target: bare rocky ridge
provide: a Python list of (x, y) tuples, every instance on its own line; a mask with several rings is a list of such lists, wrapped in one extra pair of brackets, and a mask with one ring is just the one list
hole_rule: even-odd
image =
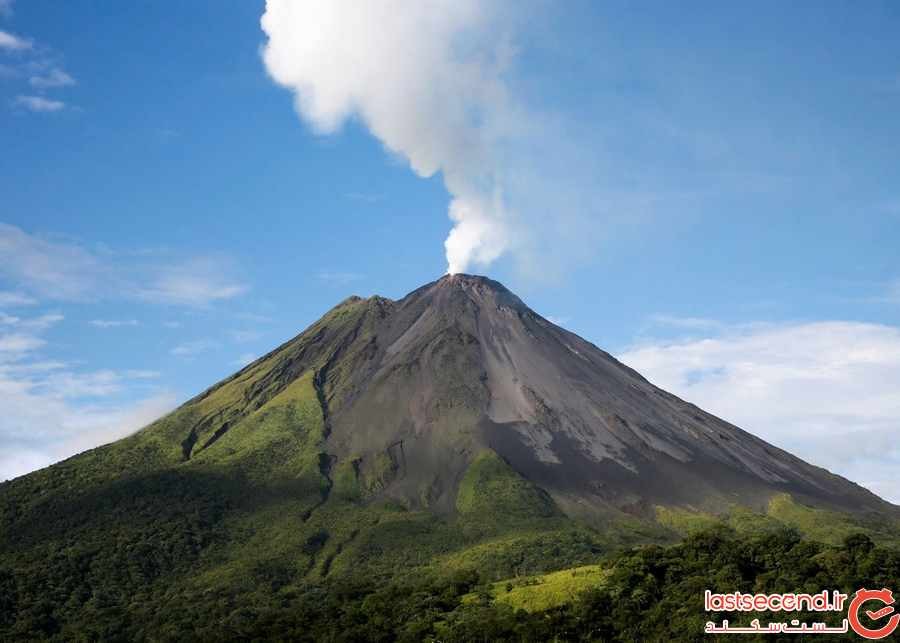
[[(452, 513), (460, 480), (477, 453), (494, 450), (522, 476), (547, 492), (568, 515), (600, 521), (612, 511), (651, 515), (655, 505), (673, 505), (718, 512), (735, 503), (760, 509), (775, 493), (786, 492), (816, 505), (856, 513), (894, 513), (897, 509), (857, 485), (803, 461), (658, 388), (602, 350), (536, 314), (502, 285), (484, 277), (456, 274), (425, 285), (400, 300), (350, 298), (301, 335), (253, 365), (274, 364), (271, 376), (262, 378), (276, 388), (248, 393), (248, 408), (257, 408), (299, 374), (314, 368), (314, 383), (325, 415), (327, 466), (350, 465), (368, 494), (393, 498), (411, 507)], [(234, 419), (224, 416), (206, 427), (213, 437), (193, 435), (195, 445), (210, 439), (228, 442), (226, 422)]]

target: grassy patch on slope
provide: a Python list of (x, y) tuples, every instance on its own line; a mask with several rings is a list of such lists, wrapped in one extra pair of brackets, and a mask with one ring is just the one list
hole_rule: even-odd
[(655, 513), (657, 522), (683, 536), (689, 536), (713, 528), (718, 525), (726, 525), (740, 534), (753, 535), (762, 535), (788, 527), (795, 529), (808, 539), (834, 545), (839, 544), (852, 534), (864, 533), (878, 543), (895, 546), (900, 545), (900, 530), (897, 525), (879, 522), (871, 522), (840, 512), (821, 509), (804, 505), (787, 493), (780, 493), (770, 498), (764, 514), (740, 505), (733, 505), (726, 514), (718, 515), (683, 507), (672, 507), (656, 506)]
[[(572, 602), (584, 591), (601, 586), (607, 574), (600, 565), (586, 565), (545, 574), (527, 577), (507, 579), (491, 584), (488, 589), (491, 600), (497, 603), (508, 605), (515, 609), (523, 609), (529, 612), (544, 610)], [(473, 601), (478, 599), (478, 595), (474, 593), (466, 596), (463, 601)]]
[(460, 484), (455, 507), (461, 514), (469, 516), (480, 515), (491, 515), (494, 520), (511, 519), (547, 518), (559, 514), (558, 509), (547, 494), (521, 476), (493, 451), (484, 451), (470, 464)]
[(863, 531), (871, 533), (871, 531), (849, 516), (836, 512), (809, 507), (798, 502), (789, 494), (783, 493), (774, 496), (769, 502), (767, 509), (767, 515), (786, 525), (796, 528), (808, 538), (830, 544), (839, 544), (849, 535)]

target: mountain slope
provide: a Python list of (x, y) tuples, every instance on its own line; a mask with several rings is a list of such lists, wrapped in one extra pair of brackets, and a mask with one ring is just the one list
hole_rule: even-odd
[[(317, 395), (322, 425), (311, 429), (321, 451), (307, 469), (328, 479), (331, 470), (360, 497), (387, 496), (411, 508), (451, 514), (465, 469), (486, 449), (495, 452), (519, 474), (551, 495), (565, 513), (589, 517), (617, 509), (648, 517), (656, 504), (722, 510), (735, 503), (762, 509), (775, 493), (786, 492), (814, 503), (858, 513), (893, 510), (866, 490), (802, 461), (657, 388), (601, 350), (535, 314), (500, 284), (481, 277), (454, 275), (422, 287), (396, 303), (379, 297), (347, 299), (303, 334), (192, 401), (164, 421), (146, 430), (171, 463), (173, 444), (177, 444), (183, 460), (204, 463), (245, 460), (259, 450), (266, 454), (276, 433), (258, 430), (258, 416), (286, 395)], [(315, 425), (313, 408), (304, 426)]]
[[(141, 618), (165, 618), (175, 629), (156, 638), (177, 638), (194, 618), (190, 605), (208, 605), (210, 596), (252, 595), (266, 603), (301, 585), (354, 577), (387, 578), (417, 570), (477, 570), (488, 578), (593, 563), (599, 553), (625, 544), (671, 541), (694, 525), (723, 519), (760, 528), (793, 523), (807, 531), (819, 520), (839, 525), (842, 535), (860, 527), (885, 541), (897, 536), (898, 509), (851, 482), (813, 466), (657, 388), (601, 350), (534, 313), (502, 285), (481, 277), (454, 275), (423, 286), (400, 300), (349, 297), (301, 334), (134, 435), (0, 485), (0, 619), (0, 632), (78, 638), (88, 622), (134, 633)], [(230, 599), (222, 598), (215, 610), (229, 610)]]
[(360, 458), (363, 470), (375, 451), (394, 445), (403, 446), (402, 480), (389, 490), (404, 501), (442, 508), (451, 505), (460, 473), (480, 448), (492, 448), (522, 474), (552, 494), (559, 504), (577, 513), (590, 513), (606, 506), (639, 510), (644, 503), (697, 504), (720, 508), (736, 501), (757, 506), (776, 489), (852, 510), (885, 510), (884, 503), (861, 488), (804, 462), (650, 385), (647, 381), (594, 346), (538, 316), (501, 285), (483, 278), (455, 275), (423, 287), (397, 303), (378, 301), (370, 332), (350, 343), (356, 358), (338, 360), (346, 371), (325, 379), (334, 430), (329, 446), (338, 458)]

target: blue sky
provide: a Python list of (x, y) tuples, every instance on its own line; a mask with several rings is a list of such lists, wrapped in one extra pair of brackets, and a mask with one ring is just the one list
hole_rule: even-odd
[[(346, 48), (350, 68), (300, 65), (292, 48), (316, 22), (272, 11), (269, 32), (260, 29), (263, 3), (56, 3), (0, 1), (0, 392), (8, 410), (0, 423), (0, 478), (15, 475), (130, 431), (300, 331), (348, 294), (399, 296), (445, 273), (450, 199), (491, 210), (502, 193), (501, 232), (478, 243), (500, 256), (468, 268), (501, 280), (536, 309), (637, 367), (651, 380), (784, 447), (900, 501), (900, 207), (900, 11), (895, 3), (692, 3), (496, 3), (436, 22), (436, 37), (461, 38), (481, 75), (461, 85), (458, 62), (412, 37), (399, 48), (362, 52), (377, 83), (354, 77), (359, 51)], [(447, 82), (439, 104), (401, 103), (411, 125), (403, 131), (380, 106), (416, 95), (416, 82), (437, 82)], [(311, 110), (310, 103), (346, 91), (348, 108)], [(444, 104), (462, 95), (463, 122)], [(475, 140), (478, 156), (451, 142)], [(306, 96), (308, 108), (295, 110), (294, 95)]]

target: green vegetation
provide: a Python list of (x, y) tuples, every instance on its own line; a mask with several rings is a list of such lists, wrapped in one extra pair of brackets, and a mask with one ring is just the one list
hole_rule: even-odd
[(864, 525), (851, 517), (837, 512), (828, 511), (803, 505), (788, 494), (778, 494), (769, 501), (767, 515), (786, 525), (796, 528), (807, 537), (824, 542), (834, 544), (841, 542), (850, 535), (862, 531), (877, 540), (896, 540), (898, 535), (896, 529), (886, 531), (875, 528), (871, 525)]
[(785, 492), (773, 496), (769, 501), (765, 513), (760, 513), (739, 505), (732, 506), (726, 514), (720, 516), (709, 513), (681, 507), (670, 507), (656, 506), (655, 511), (656, 519), (662, 525), (683, 536), (703, 531), (720, 524), (725, 524), (740, 533), (749, 534), (764, 534), (786, 527), (794, 528), (806, 538), (829, 544), (838, 544), (852, 534), (863, 533), (876, 542), (896, 546), (900, 545), (900, 530), (896, 524), (890, 524), (877, 520), (864, 521), (849, 515), (805, 505)]
[[(490, 600), (496, 603), (508, 605), (514, 609), (521, 609), (531, 612), (545, 610), (570, 603), (578, 598), (580, 594), (589, 589), (599, 589), (603, 584), (605, 576), (602, 566), (597, 565), (588, 565), (540, 575), (509, 579), (494, 583), (488, 588)], [(464, 596), (464, 602), (476, 601), (481, 597), (477, 592)]]
[(614, 549), (606, 535), (561, 520), (554, 523), (548, 522), (529, 528), (515, 529), (501, 535), (468, 542), (451, 553), (439, 556), (433, 565), (436, 569), (462, 571), (469, 569), (477, 569), (483, 579), (496, 581), (512, 575), (525, 576), (567, 567), (583, 565), (597, 560), (600, 555)]
[(711, 514), (702, 512), (689, 510), (684, 508), (657, 506), (655, 510), (656, 519), (661, 524), (682, 535), (686, 535), (699, 532), (709, 528), (721, 522), (721, 519)]
[(520, 476), (493, 451), (484, 451), (473, 460), (460, 484), (455, 508), (464, 516), (481, 516), (490, 515), (493, 521), (503, 518), (512, 519), (546, 518), (559, 513), (551, 498), (544, 492)]
[[(487, 582), (477, 568), (399, 567), (389, 576), (374, 576), (365, 569), (344, 568), (341, 573), (303, 579), (297, 565), (303, 557), (283, 557), (271, 549), (228, 578), (190, 572), (209, 563), (203, 544), (183, 539), (214, 516), (176, 522), (164, 516), (176, 529), (154, 529), (145, 522), (124, 542), (119, 532), (88, 544), (43, 549), (44, 559), (5, 558), (0, 569), (0, 640), (287, 640), (310, 641), (474, 641), (703, 640), (703, 624), (711, 618), (743, 622), (747, 615), (703, 612), (702, 597), (704, 589), (723, 592), (817, 591), (834, 588), (850, 593), (862, 586), (900, 586), (900, 553), (877, 546), (864, 535), (853, 535), (837, 546), (803, 540), (793, 529), (748, 536), (720, 526), (692, 534), (682, 543), (669, 547), (649, 546), (613, 554), (596, 555), (596, 564), (539, 575)], [(415, 531), (401, 513), (382, 507), (382, 522), (395, 524), (375, 540), (386, 546), (384, 538), (409, 537)], [(327, 551), (336, 534), (318, 528), (301, 545), (310, 554)], [(822, 614), (790, 614), (809, 621), (823, 620)], [(162, 542), (133, 538), (136, 534), (151, 534)]]

